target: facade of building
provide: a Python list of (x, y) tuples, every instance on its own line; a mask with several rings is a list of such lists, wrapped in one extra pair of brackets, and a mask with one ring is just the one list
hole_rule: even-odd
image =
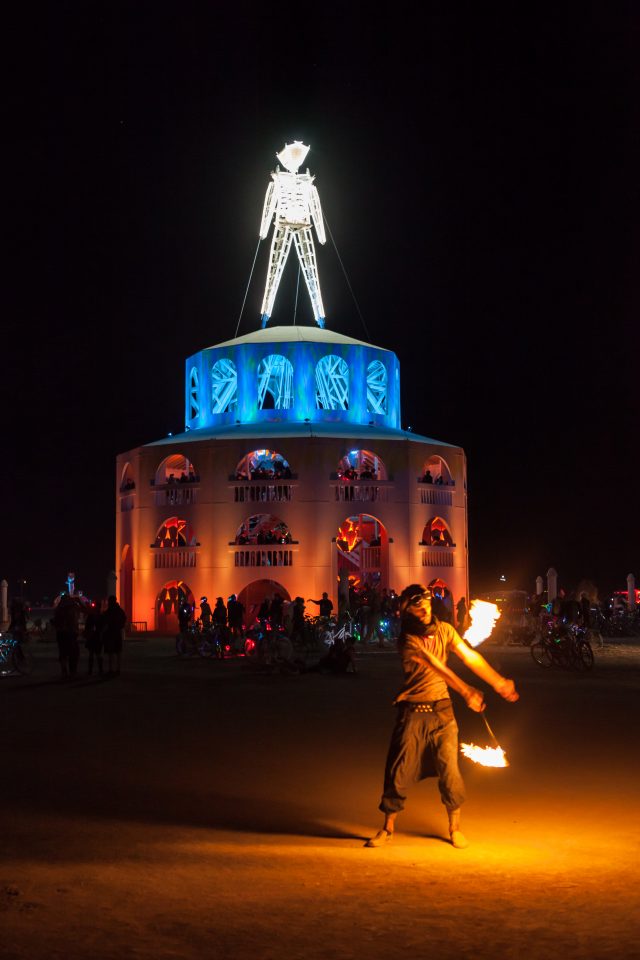
[(119, 455), (116, 473), (116, 565), (119, 599), (130, 620), (160, 631), (175, 632), (179, 599), (239, 595), (249, 612), (268, 594), (319, 598), (325, 589), (337, 605), (338, 580), (399, 590), (412, 581), (446, 586), (455, 600), (468, 594), (466, 464), (463, 449), (400, 429), (400, 363), (393, 352), (317, 327), (272, 327), (202, 350), (185, 362), (185, 431)]

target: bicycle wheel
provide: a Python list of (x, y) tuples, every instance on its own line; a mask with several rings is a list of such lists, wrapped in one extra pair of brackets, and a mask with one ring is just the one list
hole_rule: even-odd
[(213, 652), (213, 646), (209, 639), (203, 636), (198, 642), (197, 647), (198, 652), (201, 657), (211, 657)]
[(531, 645), (530, 650), (533, 660), (539, 665), (545, 668), (551, 667), (553, 662), (548, 646), (544, 641), (540, 640), (535, 642)]
[(575, 652), (575, 664), (578, 670), (592, 670), (594, 663), (594, 656), (592, 648), (588, 641), (584, 640), (580, 640), (576, 643)]
[(14, 649), (12, 655), (12, 666), (15, 671), (23, 675), (28, 675), (32, 672), (33, 666), (33, 659), (30, 651), (23, 648), (21, 644), (18, 644)]

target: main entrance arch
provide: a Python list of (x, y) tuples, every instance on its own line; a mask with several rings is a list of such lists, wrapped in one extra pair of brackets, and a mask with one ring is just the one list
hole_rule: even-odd
[(291, 599), (290, 594), (281, 584), (274, 580), (270, 579), (260, 579), (252, 582), (245, 587), (239, 594), (237, 599), (245, 607), (244, 620), (246, 628), (250, 627), (256, 619), (260, 606), (265, 598), (272, 598), (275, 594), (279, 594), (288, 603)]
[(346, 570), (351, 584), (357, 587), (369, 587), (388, 588), (388, 563), (389, 542), (385, 526), (376, 518), (368, 514), (361, 513), (349, 516), (340, 525), (336, 539), (336, 546), (338, 553), (338, 576)]
[(156, 630), (161, 633), (178, 633), (178, 608), (185, 598), (190, 605), (195, 605), (195, 600), (192, 591), (183, 580), (171, 580), (164, 584), (157, 596), (155, 605), (156, 613)]

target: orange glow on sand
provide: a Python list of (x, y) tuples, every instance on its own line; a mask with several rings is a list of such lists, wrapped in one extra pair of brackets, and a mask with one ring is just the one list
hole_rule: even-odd
[(460, 747), (462, 754), (474, 762), (483, 766), (492, 767), (507, 767), (509, 764), (505, 754), (501, 747), (480, 747), (473, 744), (461, 743)]
[(474, 648), (488, 638), (491, 634), (497, 621), (501, 615), (496, 604), (485, 601), (474, 599), (470, 603), (469, 616), (471, 621), (471, 625), (464, 634), (464, 639)]

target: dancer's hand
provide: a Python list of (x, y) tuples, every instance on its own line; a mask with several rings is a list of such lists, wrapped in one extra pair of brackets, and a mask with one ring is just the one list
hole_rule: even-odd
[(485, 708), (483, 693), (479, 690), (470, 686), (468, 686), (464, 696), (465, 701), (470, 710), (477, 712), (483, 712)]
[(500, 684), (495, 688), (497, 693), (503, 697), (506, 700), (513, 703), (519, 699), (519, 695), (515, 687), (514, 680), (503, 678)]

